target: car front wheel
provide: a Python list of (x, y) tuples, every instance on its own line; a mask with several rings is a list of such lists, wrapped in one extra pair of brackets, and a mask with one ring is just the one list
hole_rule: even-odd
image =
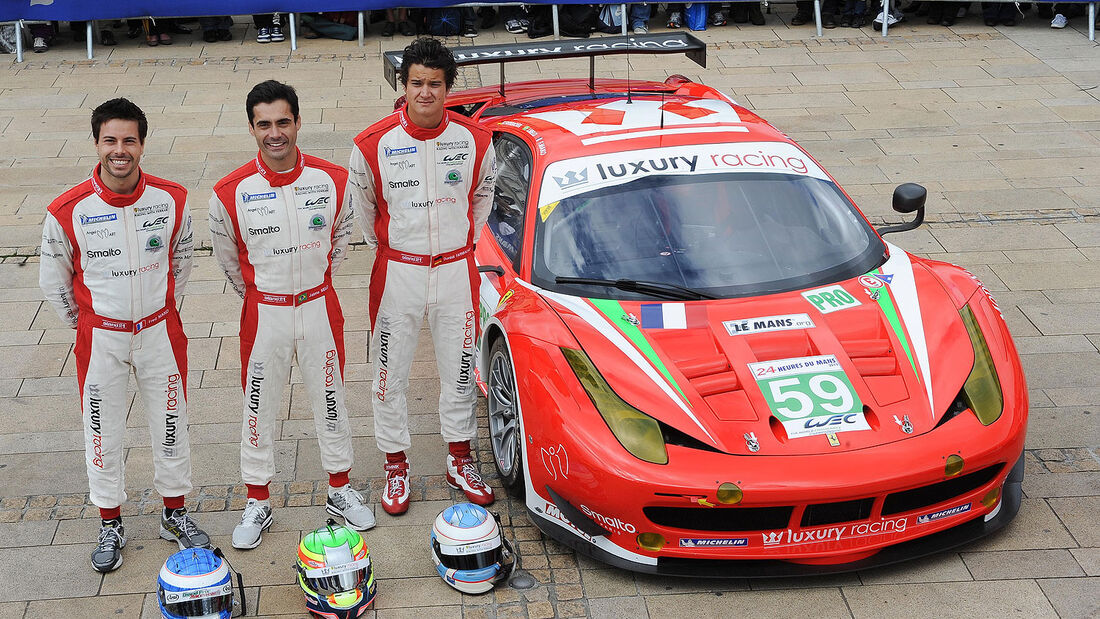
[(505, 487), (514, 495), (522, 496), (523, 492), (522, 454), (521, 447), (522, 435), (520, 425), (518, 402), (513, 370), (506, 343), (502, 336), (494, 341), (490, 351), (487, 391), (488, 422), (494, 461)]

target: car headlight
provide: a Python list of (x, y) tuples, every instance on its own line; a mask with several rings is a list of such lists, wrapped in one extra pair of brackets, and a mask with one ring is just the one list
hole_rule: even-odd
[(614, 392), (585, 353), (579, 350), (562, 347), (561, 350), (585, 391), (615, 437), (626, 450), (636, 457), (644, 461), (656, 464), (667, 464), (668, 456), (662, 431), (658, 421), (629, 405)]
[(990, 352), (972, 309), (967, 305), (959, 311), (971, 341), (975, 355), (974, 365), (963, 387), (961, 395), (966, 404), (983, 425), (990, 425), (1000, 417), (1003, 411), (1003, 396)]

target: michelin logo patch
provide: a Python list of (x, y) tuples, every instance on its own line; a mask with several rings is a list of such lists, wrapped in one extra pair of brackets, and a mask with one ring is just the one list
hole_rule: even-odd
[(747, 546), (748, 538), (679, 538), (679, 547), (743, 547)]
[(967, 512), (971, 510), (971, 504), (966, 504), (951, 508), (923, 515), (917, 517), (917, 524), (923, 524), (944, 518)]
[(386, 157), (388, 157), (415, 154), (417, 151), (417, 146), (408, 146), (410, 147), (394, 148), (384, 147), (384, 153)]
[(110, 214), (96, 215), (92, 216), (80, 215), (80, 221), (82, 226), (98, 223), (117, 220), (117, 214), (109, 213)]
[(242, 191), (241, 196), (243, 203), (247, 203), (260, 200), (270, 200), (276, 198), (276, 192), (269, 192), (254, 194), (250, 194)]

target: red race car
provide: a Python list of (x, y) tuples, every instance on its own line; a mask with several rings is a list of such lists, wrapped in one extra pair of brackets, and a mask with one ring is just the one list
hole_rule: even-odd
[[(882, 234), (915, 228), (923, 219), (926, 191), (918, 185), (902, 184), (892, 197), (895, 211), (916, 214), (910, 223), (875, 230), (834, 180), (794, 141), (714, 88), (675, 75), (662, 82), (615, 79), (565, 79), (506, 84), (451, 94), (448, 104), (494, 131), (498, 168), (495, 204), (476, 252), (481, 278), (479, 383), (486, 392), (493, 459), (512, 496), (523, 496), (533, 521), (549, 536), (607, 563), (641, 572), (715, 577), (792, 575), (861, 569), (924, 555), (979, 538), (1006, 525), (1019, 512), (1028, 399), (1022, 367), (1001, 312), (985, 287), (962, 267), (920, 258), (882, 240)], [(704, 65), (705, 46), (688, 34), (671, 34), (456, 49), (459, 64), (503, 62), (509, 61), (626, 53), (685, 53)], [(400, 54), (388, 53), (390, 83)]]

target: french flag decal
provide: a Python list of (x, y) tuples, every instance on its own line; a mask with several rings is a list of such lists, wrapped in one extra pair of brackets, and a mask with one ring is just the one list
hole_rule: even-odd
[(656, 303), (648, 304), (644, 303), (640, 305), (641, 321), (641, 327), (651, 329), (684, 329), (704, 326), (706, 322), (705, 308), (697, 304), (689, 305), (682, 303)]

